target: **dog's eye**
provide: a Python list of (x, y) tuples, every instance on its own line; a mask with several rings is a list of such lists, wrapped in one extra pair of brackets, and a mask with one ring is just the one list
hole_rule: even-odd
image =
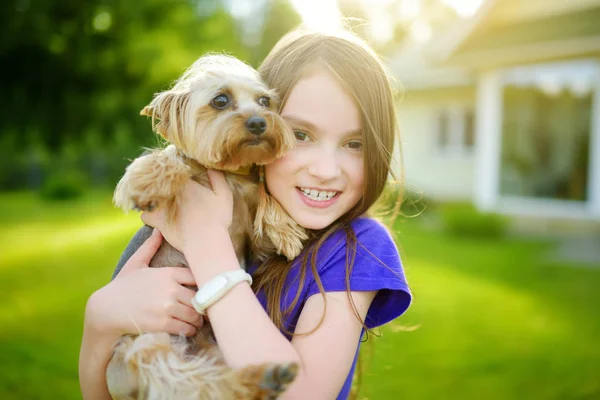
[(230, 100), (228, 96), (225, 94), (220, 94), (213, 99), (211, 103), (214, 108), (219, 109), (224, 109), (230, 104)]
[(270, 98), (266, 96), (262, 96), (264, 97), (260, 97), (258, 100), (259, 105), (266, 108), (270, 107)]

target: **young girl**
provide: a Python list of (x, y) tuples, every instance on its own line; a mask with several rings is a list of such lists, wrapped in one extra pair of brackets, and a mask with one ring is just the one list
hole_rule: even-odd
[[(282, 38), (261, 66), (260, 72), (267, 85), (277, 90), (283, 100), (281, 114), (294, 129), (298, 145), (286, 155), (265, 168), (266, 189), (300, 225), (310, 230), (311, 238), (303, 253), (291, 263), (277, 257), (250, 269), (254, 280), (252, 287), (244, 281), (234, 286), (207, 309), (207, 314), (227, 363), (235, 367), (266, 362), (298, 362), (301, 372), (282, 398), (299, 399), (344, 399), (348, 397), (361, 339), (365, 331), (393, 320), (407, 309), (411, 299), (395, 244), (385, 227), (365, 215), (381, 194), (391, 169), (391, 157), (397, 130), (393, 96), (388, 77), (377, 56), (361, 41), (346, 33), (339, 35), (297, 31)], [(190, 181), (184, 192), (178, 219), (167, 225), (161, 209), (142, 214), (142, 221), (156, 229), (130, 258), (145, 230), (137, 234), (122, 259), (129, 259), (113, 281), (93, 294), (88, 301), (80, 359), (80, 380), (84, 398), (109, 398), (103, 376), (114, 343), (122, 334), (163, 331), (192, 335), (203, 320), (190, 303), (195, 293), (182, 285), (197, 285), (200, 289), (218, 275), (240, 269), (228, 233), (232, 215), (232, 198), (222, 173), (210, 171), (212, 190)], [(148, 268), (147, 264), (160, 244), (162, 236), (185, 254), (191, 268)]]

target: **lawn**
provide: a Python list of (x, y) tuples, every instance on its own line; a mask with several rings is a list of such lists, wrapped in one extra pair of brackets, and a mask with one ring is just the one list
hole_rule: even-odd
[[(508, 240), (470, 240), (444, 236), (421, 228), (417, 220), (399, 222), (397, 230), (408, 277), (415, 296), (413, 305), (406, 315), (380, 330), (381, 337), (371, 337), (362, 350), (366, 365), (360, 397), (371, 399), (600, 399), (600, 270), (547, 262), (548, 243)], [(84, 305), (89, 294), (108, 280), (121, 251), (140, 223), (136, 214), (126, 216), (113, 208), (107, 192), (95, 192), (74, 202), (46, 203), (29, 193), (0, 195), (0, 239), (3, 244), (0, 254), (0, 399), (78, 399), (77, 361)]]

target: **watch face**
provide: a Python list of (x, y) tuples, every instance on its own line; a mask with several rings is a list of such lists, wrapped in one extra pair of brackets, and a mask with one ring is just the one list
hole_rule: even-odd
[(211, 299), (227, 286), (228, 280), (222, 276), (218, 276), (211, 280), (199, 289), (195, 297), (196, 302), (201, 305), (205, 303)]

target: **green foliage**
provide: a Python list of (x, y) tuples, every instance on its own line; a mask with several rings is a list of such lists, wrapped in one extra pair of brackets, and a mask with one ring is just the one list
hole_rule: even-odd
[(431, 199), (426, 198), (422, 192), (418, 192), (408, 188), (403, 191), (402, 211), (404, 216), (411, 217), (417, 216), (427, 211), (433, 202)]
[(235, 5), (230, 0), (142, 0), (133, 2), (110, 0), (75, 0), (66, 2), (61, 0), (20, 0), (0, 2), (0, 30), (3, 40), (0, 44), (0, 106), (4, 113), (0, 121), (0, 189), (59, 187), (59, 179), (44, 183), (51, 176), (62, 174), (63, 169), (77, 169), (86, 175), (90, 184), (97, 186), (113, 186), (122, 174), (128, 162), (142, 152), (142, 148), (156, 145), (158, 141), (147, 118), (139, 116), (139, 111), (151, 101), (154, 93), (165, 89), (205, 52), (225, 52), (257, 66), (279, 37), (301, 21), (287, 0), (268, 1), (255, 11), (267, 19), (259, 18), (263, 31), (259, 43), (250, 46), (242, 40), (242, 24), (255, 23), (256, 20), (235, 20), (228, 10)]
[(19, 152), (16, 135), (12, 132), (8, 132), (1, 136), (0, 137), (0, 188), (11, 190), (19, 187), (26, 179), (27, 162), (21, 157), (15, 157)]
[[(38, 1), (4, 1), (0, 5), (0, 33), (4, 39), (0, 45), (0, 106), (3, 111), (0, 128), (0, 145), (0, 189), (39, 188), (48, 177), (62, 168), (65, 149), (76, 156), (69, 162), (89, 176), (90, 183), (104, 185), (113, 183), (124, 170), (124, 159), (136, 157), (142, 147), (156, 144), (156, 139), (148, 121), (139, 115), (139, 111), (150, 102), (154, 93), (166, 88), (189, 66), (206, 51), (226, 52), (246, 60), (250, 58), (248, 49), (242, 44), (236, 21), (225, 9), (221, 0), (145, 0), (126, 2), (112, 0)], [(117, 135), (128, 136), (126, 148), (121, 145), (125, 142)], [(31, 139), (31, 132), (35, 132), (35, 146)], [(56, 179), (46, 186), (57, 186)]]
[(82, 196), (85, 191), (89, 186), (86, 176), (81, 171), (75, 170), (71, 170), (51, 175), (44, 183), (40, 193), (43, 198), (47, 200), (70, 200)]
[(498, 238), (503, 236), (506, 232), (509, 222), (507, 218), (497, 214), (491, 213), (483, 213), (477, 210), (473, 205), (464, 203), (447, 203), (439, 206), (438, 211), (442, 221), (443, 227), (449, 234), (469, 237), (490, 238)]
[(428, 208), (431, 200), (425, 198), (422, 193), (414, 191), (409, 188), (404, 187), (388, 182), (385, 187), (380, 197), (373, 208), (375, 215), (382, 216), (396, 216), (400, 215), (404, 217), (410, 218), (418, 216), (425, 212)]
[[(201, 14), (197, 8), (203, 6), (203, 1), (171, 1), (149, 0), (130, 2), (96, 0), (67, 2), (53, 0), (33, 5), (22, 1), (22, 7), (8, 6), (0, 18), (2, 30), (11, 30), (2, 35), (7, 38), (0, 53), (0, 62), (4, 70), (0, 77), (0, 84), (3, 94), (0, 104), (9, 117), (0, 121), (0, 131), (9, 128), (23, 130), (37, 129), (43, 132), (44, 143), (55, 151), (66, 141), (78, 138), (92, 124), (98, 125), (108, 136), (120, 119), (134, 120), (140, 109), (150, 101), (153, 93), (168, 85), (204, 52), (225, 50), (242, 57), (246, 56), (236, 33), (235, 20), (219, 6), (207, 15)], [(134, 136), (141, 131), (133, 128)]]

